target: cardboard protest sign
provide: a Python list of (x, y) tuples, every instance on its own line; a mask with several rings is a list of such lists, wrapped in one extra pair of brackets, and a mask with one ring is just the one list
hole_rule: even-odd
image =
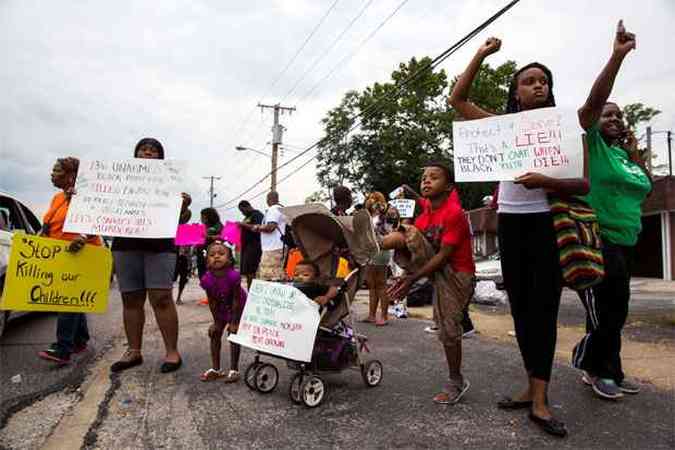
[(180, 195), (183, 182), (183, 164), (170, 160), (140, 159), (106, 161), (102, 160), (81, 161), (75, 187), (76, 192), (70, 204), (64, 228), (66, 232), (126, 237), (149, 238), (175, 238), (182, 200)]
[(205, 243), (206, 235), (206, 227), (202, 224), (182, 224), (178, 226), (175, 241), (176, 246), (184, 246), (201, 245)]
[(583, 148), (573, 119), (565, 115), (557, 108), (541, 108), (513, 114), (500, 115), (478, 120), (464, 121), (454, 121), (453, 126), (454, 166), (456, 182), (485, 181), (509, 181), (528, 172), (536, 172), (556, 178), (577, 178), (583, 175)]
[(106, 312), (112, 265), (111, 251), (104, 247), (87, 245), (77, 253), (66, 252), (69, 242), (19, 233), (14, 233), (12, 240), (11, 252), (7, 269), (3, 297), (0, 303), (0, 309), (23, 311), (101, 313)]
[(233, 342), (258, 351), (294, 360), (307, 362), (311, 360), (313, 346), (320, 319), (318, 304), (306, 297), (303, 293), (293, 286), (258, 280), (254, 280), (249, 291), (237, 334), (231, 335), (228, 339)]
[(388, 202), (393, 207), (397, 209), (401, 218), (414, 218), (415, 204), (416, 204), (415, 200), (409, 199), (395, 199)]

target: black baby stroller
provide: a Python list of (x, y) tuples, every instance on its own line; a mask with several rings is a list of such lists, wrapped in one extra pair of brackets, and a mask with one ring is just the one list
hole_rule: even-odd
[[(363, 277), (361, 268), (369, 261), (355, 257), (357, 266), (343, 281), (334, 278), (338, 270), (340, 250), (352, 250), (354, 243), (351, 217), (337, 217), (321, 204), (286, 207), (282, 210), (291, 226), (295, 241), (304, 258), (311, 260), (316, 263), (322, 276), (340, 284), (338, 294), (331, 304), (323, 307), (310, 362), (297, 361), (257, 352), (254, 361), (247, 367), (244, 378), (248, 387), (262, 393), (272, 392), (277, 386), (279, 379), (278, 369), (271, 363), (261, 361), (261, 355), (286, 360), (289, 368), (296, 371), (290, 379), (289, 396), (293, 402), (311, 407), (319, 406), (325, 397), (326, 383), (318, 374), (322, 372), (340, 372), (346, 369), (359, 370), (366, 387), (376, 387), (383, 379), (383, 366), (379, 360), (365, 360), (362, 353), (369, 352), (366, 336), (356, 333), (350, 308)], [(310, 291), (297, 286), (310, 297), (316, 297)]]

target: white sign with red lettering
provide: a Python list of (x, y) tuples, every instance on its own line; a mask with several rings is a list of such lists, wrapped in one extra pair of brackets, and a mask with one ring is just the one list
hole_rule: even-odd
[(555, 178), (578, 178), (583, 176), (583, 148), (575, 118), (562, 113), (560, 109), (553, 107), (532, 110), (469, 121), (454, 121), (453, 127), (454, 163), (455, 178), (457, 182), (488, 181), (509, 181), (528, 172), (540, 173)]
[(310, 362), (315, 339), (320, 320), (319, 305), (305, 296), (301, 291), (290, 285), (264, 281), (255, 279), (252, 283), (242, 315), (237, 333), (231, 335), (227, 340), (255, 350), (297, 361)]
[(78, 172), (75, 189), (76, 193), (71, 200), (64, 228), (66, 232), (111, 236), (142, 238), (175, 238), (182, 203), (181, 192), (185, 164), (174, 160), (140, 159), (128, 159), (126, 160), (97, 160), (81, 161)]

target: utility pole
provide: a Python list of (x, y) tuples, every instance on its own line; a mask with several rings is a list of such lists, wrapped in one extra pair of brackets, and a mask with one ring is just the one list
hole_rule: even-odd
[(222, 177), (217, 177), (212, 176), (208, 177), (201, 177), (204, 179), (209, 179), (210, 181), (210, 186), (209, 193), (210, 203), (209, 203), (211, 208), (213, 207), (214, 199), (214, 198), (218, 195), (214, 193), (214, 180), (220, 180), (221, 178)]
[(669, 170), (669, 176), (673, 176), (672, 157), (672, 131), (668, 130), (670, 131), (667, 131), (667, 142), (668, 150)]
[(274, 124), (272, 130), (273, 134), (272, 145), (272, 158), (271, 179), (271, 191), (277, 191), (277, 171), (279, 144), (280, 145), (282, 141), (283, 127), (279, 123), (279, 117), (280, 113), (287, 112), (291, 113), (297, 109), (294, 107), (285, 107), (278, 104), (274, 105), (259, 104), (257, 105), (264, 111), (265, 108), (273, 109), (274, 113)]
[(652, 169), (652, 129), (649, 125), (646, 129), (646, 134), (647, 156), (647, 167), (649, 172), (651, 173)]

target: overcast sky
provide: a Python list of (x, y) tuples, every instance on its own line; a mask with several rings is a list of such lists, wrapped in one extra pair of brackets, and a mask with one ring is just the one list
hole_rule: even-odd
[[(414, 56), (437, 55), (508, 2), (504, 0), (409, 0), (364, 47), (359, 45), (402, 1), (396, 0), (339, 0), (291, 67), (272, 84), (335, 0), (89, 1), (58, 1), (0, 0), (0, 79), (3, 93), (0, 105), (0, 189), (17, 194), (41, 213), (54, 191), (48, 175), (55, 158), (67, 155), (106, 159), (130, 157), (139, 138), (153, 135), (163, 143), (168, 157), (189, 161), (187, 190), (195, 197), (195, 210), (207, 205), (208, 176), (221, 176), (216, 185), (218, 205), (237, 196), (270, 170), (269, 158), (250, 152), (235, 152), (237, 144), (269, 152), (271, 110), (262, 113), (254, 108), (258, 100), (298, 107), (293, 116), (283, 115), (284, 142), (295, 149), (310, 145), (321, 137), (320, 120), (348, 89), (361, 89), (376, 81), (386, 81), (399, 62)], [(558, 104), (571, 110), (581, 105), (594, 79), (609, 56), (617, 19), (624, 18), (628, 30), (637, 33), (638, 49), (628, 57), (614, 89), (613, 99), (621, 104), (639, 101), (664, 111), (652, 124), (658, 130), (675, 129), (675, 40), (671, 25), (675, 22), (675, 1), (667, 0), (629, 0), (571, 0), (561, 1), (522, 0), (517, 6), (443, 64), (450, 77), (460, 73), (479, 44), (492, 34), (503, 39), (502, 51), (488, 60), (494, 65), (513, 58), (520, 65), (536, 60), (552, 68)], [(278, 188), (284, 204), (298, 203), (318, 188), (312, 163)], [(369, 3), (362, 15), (332, 49), (326, 51), (355, 16)], [(665, 163), (665, 135), (656, 135), (653, 143)], [(336, 68), (338, 61), (358, 49), (356, 55)], [(269, 180), (247, 197), (263, 191)], [(294, 155), (287, 151), (281, 163)], [(282, 168), (280, 178), (289, 171)], [(262, 197), (255, 201), (262, 207)]]

